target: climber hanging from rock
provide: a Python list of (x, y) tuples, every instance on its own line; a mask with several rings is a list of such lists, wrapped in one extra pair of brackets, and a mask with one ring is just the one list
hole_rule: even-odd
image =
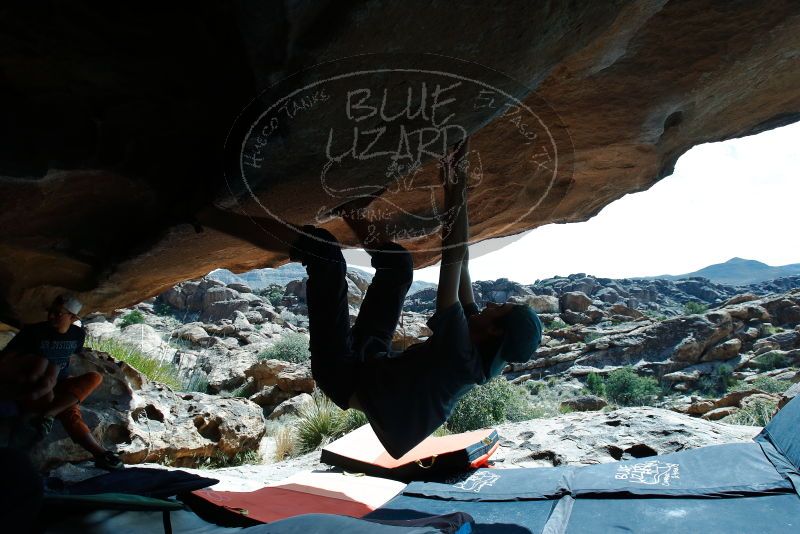
[(301, 261), (308, 273), (307, 291), (312, 375), (320, 389), (343, 409), (362, 409), (387, 452), (398, 459), (445, 423), (458, 400), (472, 388), (500, 374), (507, 363), (529, 361), (541, 341), (542, 326), (538, 317), (526, 304), (488, 304), (482, 311), (475, 305), (468, 265), (467, 163), (469, 139), (464, 139), (455, 151), (440, 161), (445, 201), (444, 212), (450, 215), (442, 226), (442, 256), (435, 314), (427, 322), (433, 333), (426, 341), (409, 346), (405, 351), (391, 351), (391, 342), (406, 296), (413, 279), (413, 261), (408, 250), (372, 229), (367, 219), (350, 216), (364, 202), (361, 198), (337, 210), (366, 247), (376, 272), (364, 298), (356, 321), (351, 329), (347, 298), (346, 265), (339, 243), (329, 231), (312, 226), (297, 227), (275, 219), (240, 215), (213, 208), (197, 215), (200, 223), (273, 252), (288, 254), (292, 261)]

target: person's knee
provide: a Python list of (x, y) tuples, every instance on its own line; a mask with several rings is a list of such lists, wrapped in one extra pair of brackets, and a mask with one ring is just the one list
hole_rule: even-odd
[(399, 244), (393, 242), (386, 244), (373, 253), (373, 258), (372, 265), (377, 269), (391, 269), (399, 282), (411, 284), (413, 280), (413, 273), (414, 265), (412, 256), (409, 251)]
[(89, 387), (93, 390), (100, 386), (103, 381), (103, 376), (99, 373), (95, 371), (89, 371), (83, 376), (86, 376), (86, 383), (87, 387)]
[(76, 377), (70, 377), (61, 382), (57, 388), (61, 391), (70, 394), (76, 398), (78, 402), (83, 402), (102, 383), (103, 379), (101, 374), (95, 371), (91, 371)]
[(84, 435), (90, 431), (83, 418), (80, 410), (77, 404), (69, 407), (60, 413), (57, 418), (61, 423), (69, 436), (75, 438)]
[(297, 249), (295, 255), (304, 260), (313, 259), (322, 259), (336, 262), (345, 263), (339, 242), (332, 233), (325, 229), (311, 226), (302, 227), (304, 234), (293, 247)]

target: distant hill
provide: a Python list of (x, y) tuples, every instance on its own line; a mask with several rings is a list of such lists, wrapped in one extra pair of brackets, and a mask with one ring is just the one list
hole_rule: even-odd
[(694, 272), (680, 275), (665, 275), (646, 277), (646, 279), (659, 279), (676, 280), (694, 277), (704, 277), (715, 283), (730, 285), (748, 285), (788, 276), (800, 275), (800, 263), (781, 266), (770, 266), (762, 262), (735, 257), (723, 263), (711, 265)]
[(208, 276), (227, 284), (235, 282), (247, 284), (254, 290), (263, 289), (274, 283), (283, 286), (294, 280), (300, 280), (306, 276), (305, 268), (300, 263), (288, 263), (280, 267), (258, 269), (239, 274), (235, 274), (225, 269), (218, 269), (211, 272)]
[[(301, 280), (307, 276), (305, 268), (300, 263), (288, 263), (280, 267), (259, 269), (239, 274), (235, 274), (225, 269), (218, 269), (211, 272), (208, 276), (227, 284), (235, 282), (247, 284), (254, 290), (263, 289), (274, 283), (283, 286), (294, 280)], [(409, 295), (424, 288), (436, 287), (436, 284), (422, 281), (414, 281), (409, 291)], [(348, 270), (357, 272), (367, 280), (372, 281), (373, 274), (358, 268), (349, 266)]]

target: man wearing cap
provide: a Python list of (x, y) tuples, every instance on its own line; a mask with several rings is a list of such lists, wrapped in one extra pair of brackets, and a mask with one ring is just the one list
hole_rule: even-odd
[(450, 214), (442, 229), (442, 257), (435, 313), (427, 323), (434, 333), (425, 341), (410, 346), (401, 352), (391, 350), (391, 342), (401, 314), (405, 297), (413, 280), (413, 262), (409, 251), (374, 230), (377, 225), (346, 212), (359, 206), (361, 198), (337, 210), (366, 247), (376, 271), (362, 303), (355, 325), (350, 326), (347, 296), (346, 264), (338, 242), (329, 231), (311, 226), (296, 227), (283, 221), (235, 214), (214, 208), (198, 215), (199, 222), (274, 252), (283, 253), (305, 265), (308, 275), (306, 294), (309, 318), (311, 370), (318, 387), (340, 407), (362, 409), (388, 454), (398, 459), (432, 433), (447, 420), (459, 399), (475, 386), (499, 376), (507, 363), (529, 361), (541, 341), (542, 323), (527, 305), (489, 303), (482, 312), (475, 304), (468, 266), (467, 174), (469, 141), (465, 139), (454, 153), (444, 157), (440, 164), (445, 195), (444, 213)]
[(82, 328), (75, 324), (82, 305), (75, 297), (58, 296), (48, 309), (47, 321), (23, 327), (3, 350), (0, 356), (3, 360), (30, 357), (44, 358), (57, 368), (57, 381), (53, 389), (35, 399), (21, 399), (17, 401), (19, 410), (36, 430), (40, 439), (50, 431), (54, 419), (58, 419), (71, 439), (93, 455), (97, 466), (108, 469), (116, 469), (123, 466), (119, 456), (104, 449), (96, 440), (82, 418), (79, 406), (102, 382), (102, 375), (93, 371), (77, 376), (70, 376), (68, 371), (71, 355), (80, 353), (84, 348), (85, 334)]

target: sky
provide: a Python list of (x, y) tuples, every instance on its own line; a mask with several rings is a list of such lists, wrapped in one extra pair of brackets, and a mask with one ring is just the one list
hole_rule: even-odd
[[(495, 241), (470, 246), (470, 271), (473, 280), (489, 280), (503, 277), (522, 283), (532, 283), (538, 279), (581, 272), (597, 276), (615, 278), (686, 273), (736, 257), (757, 260), (775, 266), (800, 262), (800, 239), (798, 235), (800, 211), (800, 122), (749, 137), (695, 146), (680, 157), (671, 176), (666, 177), (644, 192), (630, 194), (606, 206), (598, 215), (586, 222), (547, 225), (506, 240), (505, 247)], [(366, 253), (352, 250), (346, 253), (347, 262), (369, 271)], [(415, 271), (415, 280), (438, 282), (438, 265)]]

